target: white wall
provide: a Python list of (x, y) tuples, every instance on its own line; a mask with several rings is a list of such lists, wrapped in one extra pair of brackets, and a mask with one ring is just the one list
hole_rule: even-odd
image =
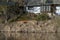
[(27, 6), (26, 8), (27, 13), (28, 12), (35, 13), (40, 13), (40, 7), (31, 7), (33, 8), (29, 10)]
[(58, 7), (60, 6), (56, 7), (56, 12), (59, 16), (60, 14), (60, 7)]

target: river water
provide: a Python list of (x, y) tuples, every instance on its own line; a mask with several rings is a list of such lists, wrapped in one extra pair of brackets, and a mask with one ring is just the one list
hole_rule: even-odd
[(11, 33), (9, 37), (7, 34), (3, 33), (0, 32), (0, 40), (60, 40), (60, 33)]

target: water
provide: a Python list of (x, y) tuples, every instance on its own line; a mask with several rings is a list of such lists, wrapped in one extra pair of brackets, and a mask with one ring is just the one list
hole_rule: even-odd
[(7, 33), (7, 32), (2, 33), (4, 32), (0, 32), (0, 40), (60, 40), (60, 33), (20, 33), (18, 32), (19, 33), (12, 32), (14, 33), (10, 33), (10, 37)]

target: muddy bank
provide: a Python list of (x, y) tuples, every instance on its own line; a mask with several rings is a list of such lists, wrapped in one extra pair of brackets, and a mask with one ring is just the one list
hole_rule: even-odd
[(54, 24), (54, 22), (50, 20), (46, 21), (37, 21), (31, 20), (33, 21), (19, 21), (8, 24), (2, 24), (0, 28), (2, 28), (0, 30), (3, 31), (12, 31), (15, 32), (13, 31), (20, 32), (56, 32), (56, 27), (57, 29), (56, 24), (55, 22)]
[(3, 40), (59, 40), (60, 36), (59, 37), (60, 33), (57, 33), (57, 28), (56, 23), (53, 23), (55, 22), (51, 20), (45, 21), (37, 21), (34, 20), (30, 21), (19, 21), (11, 23), (4, 24), (0, 24), (0, 39)]

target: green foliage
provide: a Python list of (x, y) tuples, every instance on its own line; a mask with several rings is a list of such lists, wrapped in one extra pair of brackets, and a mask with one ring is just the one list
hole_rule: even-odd
[(4, 20), (2, 19), (0, 19), (0, 23), (4, 23)]
[(36, 20), (40, 21), (38, 20), (42, 21), (50, 19), (49, 18), (48, 14), (44, 13), (39, 15), (38, 15), (36, 19)]
[(8, 21), (12, 22), (20, 20), (35, 20), (40, 21), (49, 20), (51, 18), (48, 16), (49, 15), (44, 13), (36, 16), (35, 15), (32, 19), (32, 16), (27, 15), (29, 16), (25, 15), (20, 16), (22, 17), (19, 16), (15, 18), (13, 18), (10, 20)]

